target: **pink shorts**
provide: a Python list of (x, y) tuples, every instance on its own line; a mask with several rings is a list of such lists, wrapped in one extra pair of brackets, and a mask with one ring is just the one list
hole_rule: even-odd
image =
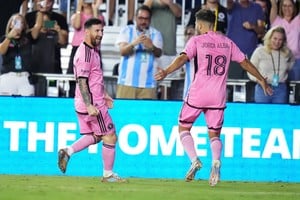
[(189, 128), (191, 128), (193, 124), (203, 111), (206, 122), (209, 131), (214, 132), (220, 132), (221, 129), (223, 124), (224, 118), (224, 110), (223, 108), (219, 109), (205, 108), (200, 108), (192, 107), (185, 102), (184, 103), (180, 113), (179, 120), (179, 124), (184, 127)]
[(99, 111), (99, 115), (97, 116), (90, 116), (86, 113), (77, 113), (80, 130), (80, 134), (90, 134), (94, 133), (96, 135), (105, 135), (115, 133), (115, 127), (112, 121), (112, 119), (108, 112), (108, 109), (104, 107), (105, 108), (99, 109), (98, 107)]

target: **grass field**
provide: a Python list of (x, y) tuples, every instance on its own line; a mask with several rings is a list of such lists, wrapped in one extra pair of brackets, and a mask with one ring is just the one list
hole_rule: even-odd
[(164, 179), (151, 179), (129, 178), (127, 183), (101, 183), (99, 177), (81, 177), (59, 176), (36, 176), (0, 175), (0, 200), (91, 200), (149, 200), (218, 200), (216, 199), (230, 200), (296, 200), (300, 199), (300, 183), (275, 183), (231, 182), (221, 182), (215, 187), (210, 187), (207, 181), (199, 180), (188, 183), (182, 180)]

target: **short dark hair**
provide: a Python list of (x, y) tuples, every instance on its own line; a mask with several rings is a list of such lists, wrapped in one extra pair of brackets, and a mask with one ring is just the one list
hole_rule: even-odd
[(148, 12), (150, 16), (151, 19), (152, 13), (151, 7), (150, 9), (147, 5), (141, 5), (141, 6), (137, 8), (136, 13), (135, 13), (137, 17), (139, 11), (141, 10), (148, 11)]
[(92, 18), (88, 19), (84, 24), (84, 28), (86, 29), (88, 29), (93, 25), (99, 25), (99, 24), (103, 25), (103, 23), (100, 19), (96, 18)]
[(202, 9), (198, 11), (195, 15), (196, 20), (204, 21), (209, 23), (213, 24), (215, 23), (215, 19), (216, 17), (214, 12), (210, 10), (204, 9)]

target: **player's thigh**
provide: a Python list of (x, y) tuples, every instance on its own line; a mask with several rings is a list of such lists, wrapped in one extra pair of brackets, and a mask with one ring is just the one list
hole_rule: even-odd
[(77, 113), (78, 120), (81, 134), (90, 134), (92, 133), (98, 136), (102, 136), (115, 133), (115, 126), (110, 115), (109, 114), (107, 109), (105, 108), (101, 109), (99, 109), (99, 115), (95, 116), (90, 116), (87, 114)]
[(205, 118), (209, 131), (218, 132), (219, 132), (223, 125), (224, 119), (224, 109), (207, 109), (205, 112)]
[(179, 125), (186, 128), (191, 128), (193, 124), (202, 112), (203, 110), (201, 109), (189, 106), (185, 101), (181, 109), (179, 117)]

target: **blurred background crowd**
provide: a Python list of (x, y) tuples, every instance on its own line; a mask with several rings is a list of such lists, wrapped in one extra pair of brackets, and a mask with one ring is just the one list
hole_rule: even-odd
[[(266, 78), (274, 90), (274, 95), (270, 97), (265, 97), (255, 79), (243, 71), (237, 63), (231, 63), (228, 76), (232, 83), (228, 85), (228, 101), (233, 101), (236, 85), (243, 85), (247, 90), (247, 98), (243, 101), (249, 101), (261, 103), (291, 103), (299, 101), (300, 69), (300, 27), (299, 0), (190, 0), (186, 1), (180, 0), (11, 0), (0, 3), (0, 95), (43, 96), (62, 96), (73, 97), (75, 83), (72, 78), (73, 70), (73, 58), (79, 44), (83, 41), (84, 33), (83, 23), (92, 16), (101, 19), (105, 25), (101, 49), (101, 61), (108, 89), (113, 97), (139, 99), (183, 99), (198, 64), (191, 61), (162, 83), (156, 83), (154, 79), (147, 79), (146, 72), (154, 71), (157, 66), (166, 67), (180, 52), (189, 38), (198, 34), (195, 28), (195, 13), (200, 9), (209, 9), (215, 12), (216, 18), (214, 30), (231, 38)], [(126, 91), (132, 88), (151, 90), (154, 95), (146, 96), (137, 94), (132, 96), (118, 95), (117, 87)], [(150, 12), (148, 16), (139, 16), (138, 9), (142, 6), (147, 6)], [(134, 39), (141, 34), (148, 37), (149, 41), (144, 43)], [(135, 59), (140, 59), (139, 64), (128, 64), (127, 59), (133, 63)], [(55, 94), (51, 94), (51, 87), (56, 89)], [(144, 70), (137, 70), (133, 66)], [(129, 79), (140, 80), (135, 82)], [(290, 99), (292, 92), (293, 100)], [(144, 84), (141, 80), (148, 83)]]

